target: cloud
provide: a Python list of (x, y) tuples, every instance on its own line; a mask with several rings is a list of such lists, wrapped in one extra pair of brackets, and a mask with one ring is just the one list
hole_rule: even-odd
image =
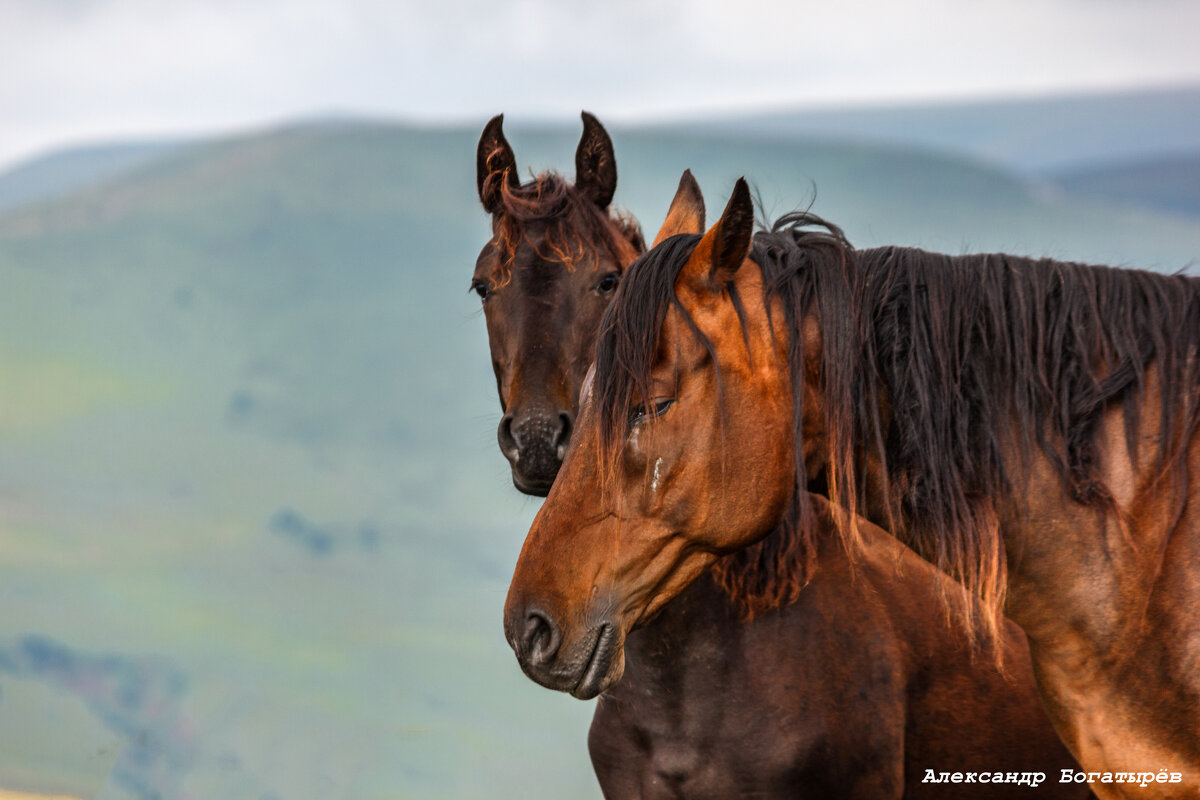
[(1160, 0), (1150, 5), (1122, 0), (932, 0), (855, 0), (826, 4), (755, 0), (732, 4), (719, 0), (616, 0), (603, 4), (573, 0), (395, 2), (355, 0), (335, 4), (313, 0), (185, 0), (169, 3), (140, 0), (0, 0), (5, 21), (0, 37), (7, 79), (0, 85), (0, 105), (6, 109), (6, 130), (0, 133), (0, 163), (17, 151), (72, 138), (211, 130), (336, 109), (432, 119), (482, 119), (498, 110), (525, 116), (574, 116), (582, 106), (615, 120), (665, 116), (704, 109), (1030, 92), (1200, 80), (1190, 32), (1200, 28), (1200, 6), (1188, 0)]

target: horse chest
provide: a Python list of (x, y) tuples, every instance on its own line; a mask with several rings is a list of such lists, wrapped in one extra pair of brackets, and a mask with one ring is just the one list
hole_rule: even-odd
[(791, 695), (795, 687), (757, 675), (751, 655), (762, 645), (749, 632), (763, 626), (741, 624), (724, 598), (704, 579), (686, 591), (682, 602), (670, 603), (659, 618), (627, 639), (625, 676), (599, 700), (589, 741), (594, 764), (607, 797), (686, 798), (693, 800), (742, 796), (751, 790), (758, 797), (794, 797), (796, 765), (822, 736), (819, 721), (798, 719), (793, 703), (776, 697), (776, 691)]

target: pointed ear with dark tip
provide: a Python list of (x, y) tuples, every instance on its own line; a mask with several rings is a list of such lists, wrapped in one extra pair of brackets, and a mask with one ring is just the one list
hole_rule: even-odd
[(679, 234), (698, 234), (704, 232), (705, 216), (705, 205), (699, 186), (690, 170), (684, 170), (675, 195), (663, 224), (656, 236), (652, 246), (656, 246), (666, 239)]
[(506, 182), (511, 189), (520, 186), (514, 154), (502, 131), (503, 113), (492, 118), (485, 127), (478, 144), (477, 153), (477, 187), (482, 206), (490, 213), (495, 214), (499, 208), (501, 186)]
[(705, 234), (698, 244), (687, 264), (680, 274), (680, 278), (694, 285), (716, 290), (733, 280), (738, 270), (749, 256), (753, 240), (754, 212), (750, 191), (744, 178), (739, 178), (728, 203), (721, 217)]
[(594, 116), (584, 110), (581, 114), (584, 130), (575, 157), (576, 170), (575, 187), (602, 209), (607, 208), (614, 196), (617, 180), (616, 162), (612, 142), (604, 128)]

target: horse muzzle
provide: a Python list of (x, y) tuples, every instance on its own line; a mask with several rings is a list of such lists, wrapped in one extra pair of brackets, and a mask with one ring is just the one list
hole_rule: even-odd
[(556, 413), (537, 413), (518, 416), (507, 414), (503, 417), (498, 428), (498, 441), (502, 452), (510, 463), (514, 485), (521, 492), (537, 496), (544, 496), (548, 493), (562, 463), (570, 438), (573, 421), (570, 412), (560, 411)]
[(506, 612), (505, 633), (523, 671), (530, 679), (547, 688), (568, 693), (582, 700), (594, 698), (619, 680), (624, 670), (623, 633), (612, 621), (595, 625), (574, 638), (566, 637), (550, 615), (534, 606)]

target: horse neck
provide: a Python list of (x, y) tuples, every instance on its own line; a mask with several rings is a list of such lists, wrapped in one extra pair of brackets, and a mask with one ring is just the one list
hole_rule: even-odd
[(661, 688), (682, 686), (690, 675), (713, 673), (712, 667), (728, 662), (728, 652), (740, 623), (737, 613), (727, 595), (705, 574), (683, 590), (678, 596), (665, 605), (655, 618), (629, 635), (626, 642), (627, 679), (652, 684)]

